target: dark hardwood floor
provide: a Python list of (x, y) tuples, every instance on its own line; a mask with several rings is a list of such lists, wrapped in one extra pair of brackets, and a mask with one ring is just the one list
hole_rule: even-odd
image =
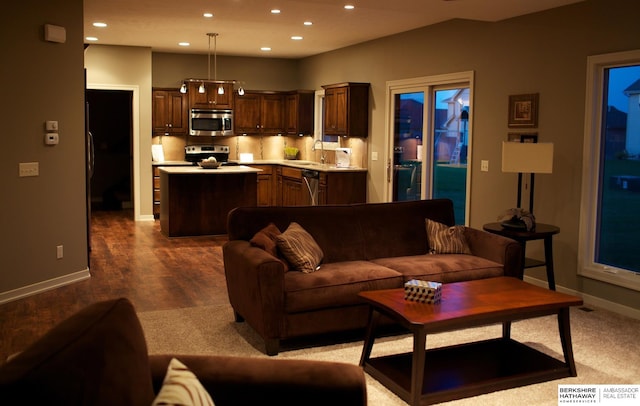
[(160, 222), (134, 222), (132, 210), (116, 211), (94, 211), (92, 217), (92, 250), (90, 256), (90, 279), (0, 305), (0, 364), (9, 355), (22, 350), (55, 325), (87, 305), (99, 301), (121, 297), (129, 297), (138, 312), (228, 303), (221, 248), (227, 237), (221, 236), (170, 239), (160, 234)]

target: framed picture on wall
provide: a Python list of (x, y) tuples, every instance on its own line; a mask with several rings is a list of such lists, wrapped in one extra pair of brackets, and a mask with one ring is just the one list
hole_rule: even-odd
[(532, 94), (510, 95), (509, 97), (508, 118), (508, 126), (511, 128), (533, 128), (538, 126), (538, 111), (539, 93)]

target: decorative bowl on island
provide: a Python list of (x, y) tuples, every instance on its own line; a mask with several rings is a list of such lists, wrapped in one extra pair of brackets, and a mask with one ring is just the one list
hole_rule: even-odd
[(221, 163), (216, 160), (215, 158), (211, 157), (198, 162), (198, 165), (204, 169), (217, 169), (220, 165)]

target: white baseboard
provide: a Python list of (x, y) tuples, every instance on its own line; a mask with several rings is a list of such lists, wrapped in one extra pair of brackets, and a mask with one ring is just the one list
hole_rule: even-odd
[(91, 277), (89, 269), (84, 270), (69, 274), (16, 289), (4, 292), (0, 292), (0, 304), (30, 296), (49, 290), (80, 281), (85, 280)]
[[(610, 311), (629, 317), (640, 320), (640, 310), (626, 306), (613, 302), (594, 296), (560, 286), (556, 284), (556, 290), (559, 292), (570, 294), (581, 297), (586, 307), (590, 305), (599, 308)], [(524, 280), (529, 283), (546, 288), (548, 287), (547, 281), (527, 276), (524, 276)]]
[(155, 219), (156, 218), (152, 215), (140, 215), (134, 220), (137, 221), (154, 221)]

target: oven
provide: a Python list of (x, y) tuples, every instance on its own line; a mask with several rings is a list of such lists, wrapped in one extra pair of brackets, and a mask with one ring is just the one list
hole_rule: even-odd
[(195, 166), (199, 162), (210, 157), (214, 157), (219, 162), (223, 164), (227, 164), (229, 155), (229, 146), (223, 145), (187, 145), (185, 148), (185, 161), (193, 163)]
[(189, 135), (194, 136), (220, 136), (233, 135), (233, 114), (232, 110), (211, 109), (191, 109), (189, 119)]

